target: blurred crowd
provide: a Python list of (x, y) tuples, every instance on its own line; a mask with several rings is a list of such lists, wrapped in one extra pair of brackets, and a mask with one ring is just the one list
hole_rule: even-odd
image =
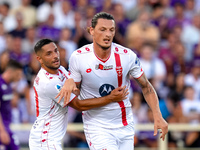
[[(196, 124), (200, 122), (200, 0), (13, 0), (0, 0), (0, 74), (4, 71), (5, 67), (10, 59), (16, 60), (22, 64), (24, 69), (24, 76), (20, 81), (12, 85), (16, 95), (12, 101), (12, 122), (16, 124), (23, 123), (33, 123), (35, 119), (35, 108), (32, 84), (35, 76), (40, 68), (33, 49), (36, 42), (42, 38), (49, 38), (55, 41), (60, 51), (60, 56), (61, 64), (68, 70), (68, 60), (73, 51), (82, 46), (92, 42), (92, 38), (87, 32), (87, 28), (90, 24), (92, 18), (97, 12), (104, 11), (110, 13), (114, 16), (116, 24), (116, 35), (113, 41), (133, 50), (139, 57), (145, 73), (150, 82), (152, 83), (159, 97), (161, 111), (164, 118), (170, 123), (185, 123)], [(145, 102), (140, 89), (134, 79), (131, 79), (131, 99), (133, 114), (135, 119), (135, 123), (149, 123), (153, 122), (152, 113)], [(169, 132), (169, 147), (200, 147), (200, 132)], [(157, 137), (154, 137), (152, 132), (135, 132), (135, 146), (140, 146), (157, 147)], [(86, 146), (84, 133), (70, 132), (69, 135), (71, 136), (68, 140), (68, 146), (82, 147)], [(69, 122), (82, 122), (81, 113), (69, 107)]]

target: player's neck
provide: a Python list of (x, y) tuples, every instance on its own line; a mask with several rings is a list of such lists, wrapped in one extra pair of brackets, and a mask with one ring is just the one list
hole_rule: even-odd
[(52, 74), (57, 74), (58, 73), (58, 69), (51, 69), (44, 66), (41, 67), (49, 73)]
[(107, 60), (108, 58), (109, 56), (110, 58), (111, 48), (110, 46), (108, 49), (103, 49), (100, 47), (94, 44), (94, 52), (97, 57), (103, 60)]

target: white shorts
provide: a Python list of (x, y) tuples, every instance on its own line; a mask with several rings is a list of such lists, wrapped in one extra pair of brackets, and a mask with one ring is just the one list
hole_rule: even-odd
[(123, 127), (117, 128), (111, 129), (113, 128), (104, 128), (95, 126), (91, 126), (85, 125), (84, 128), (85, 135), (89, 146), (90, 150), (133, 150), (134, 148), (134, 128), (133, 124), (129, 124), (129, 125)]

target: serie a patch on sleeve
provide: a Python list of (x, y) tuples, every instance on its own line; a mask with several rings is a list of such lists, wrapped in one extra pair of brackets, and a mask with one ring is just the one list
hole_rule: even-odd
[(55, 87), (58, 92), (60, 92), (62, 88), (63, 87), (59, 84), (56, 84)]
[(140, 61), (138, 57), (137, 57), (135, 61), (135, 63), (136, 65), (140, 66)]

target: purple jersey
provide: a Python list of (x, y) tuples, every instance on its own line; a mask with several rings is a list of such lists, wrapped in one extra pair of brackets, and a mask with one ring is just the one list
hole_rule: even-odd
[(11, 106), (10, 102), (12, 98), (13, 95), (12, 92), (11, 86), (4, 81), (4, 79), (2, 79), (1, 75), (0, 78), (0, 114), (1, 112), (3, 122), (5, 127), (8, 128), (9, 128), (9, 124), (11, 123)]

